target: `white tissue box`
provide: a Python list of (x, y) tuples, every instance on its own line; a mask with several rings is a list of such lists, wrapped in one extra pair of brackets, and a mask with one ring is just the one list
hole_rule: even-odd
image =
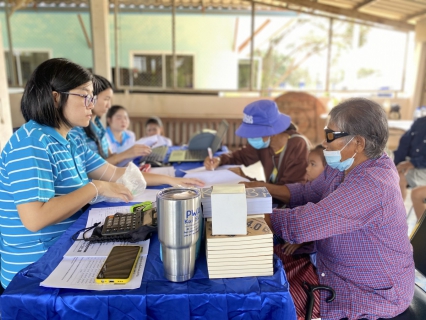
[(212, 235), (243, 235), (247, 234), (247, 205), (245, 187), (243, 184), (233, 184), (231, 185), (214, 185), (211, 194), (212, 220)]

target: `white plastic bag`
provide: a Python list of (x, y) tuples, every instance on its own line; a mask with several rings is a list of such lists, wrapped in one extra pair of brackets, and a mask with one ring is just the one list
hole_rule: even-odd
[[(135, 199), (145, 191), (147, 184), (142, 174), (137, 166), (132, 162), (130, 162), (127, 167), (124, 174), (118, 179), (117, 179), (116, 183), (120, 183), (127, 187), (131, 192)], [(91, 202), (91, 204), (100, 202), (104, 201), (111, 202), (120, 202), (124, 200), (118, 198), (114, 198), (102, 196), (98, 196), (95, 202)]]

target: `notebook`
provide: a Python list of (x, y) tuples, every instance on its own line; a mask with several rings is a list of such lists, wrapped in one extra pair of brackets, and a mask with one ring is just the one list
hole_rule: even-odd
[(169, 158), (168, 162), (190, 162), (203, 161), (208, 155), (207, 147), (210, 147), (214, 154), (218, 150), (227, 132), (229, 126), (228, 121), (222, 120), (219, 126), (215, 136), (210, 146), (206, 146), (203, 150), (176, 150), (172, 151)]

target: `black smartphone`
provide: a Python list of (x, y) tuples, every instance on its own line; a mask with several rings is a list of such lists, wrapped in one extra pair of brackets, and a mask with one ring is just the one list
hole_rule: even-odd
[(130, 281), (132, 276), (141, 252), (142, 246), (114, 246), (108, 256), (103, 265), (101, 269), (97, 275), (95, 281), (101, 284), (124, 284)]

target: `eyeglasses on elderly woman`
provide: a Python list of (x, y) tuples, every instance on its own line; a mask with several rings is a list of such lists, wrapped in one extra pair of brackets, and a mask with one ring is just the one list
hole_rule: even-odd
[(339, 138), (350, 135), (349, 133), (344, 132), (340, 132), (334, 131), (326, 127), (324, 129), (325, 133), (325, 137), (328, 144), (329, 143)]

